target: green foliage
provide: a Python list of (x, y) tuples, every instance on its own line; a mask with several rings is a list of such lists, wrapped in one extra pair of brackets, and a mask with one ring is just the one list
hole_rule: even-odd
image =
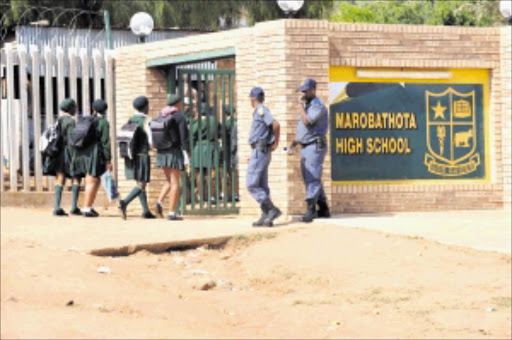
[(504, 21), (499, 11), (499, 1), (493, 0), (435, 0), (437, 1), (390, 0), (384, 1), (381, 0), (377, 1), (344, 1), (340, 3), (337, 9), (331, 16), (330, 20), (338, 22), (371, 23), (398, 24), (418, 24), (441, 25), (480, 26), (491, 26), (503, 23)]
[[(10, 0), (2, 0), (0, 10), (6, 14), (3, 26), (10, 26), (18, 23), (27, 24), (33, 21), (45, 19), (49, 20), (51, 25), (60, 26), (68, 26), (72, 24), (76, 27), (102, 27), (102, 10), (109, 10), (112, 27), (127, 28), (132, 15), (137, 12), (144, 11), (150, 14), (155, 22), (155, 28), (168, 28), (173, 27), (208, 30), (234, 27), (239, 19), (246, 16), (250, 24), (262, 21), (277, 19), (285, 16), (274, 0), (131, 0)], [(304, 5), (295, 17), (301, 18), (327, 18), (334, 5), (335, 0), (306, 0)], [(50, 6), (53, 10), (44, 10)], [(225, 24), (220, 26), (221, 20)], [(79, 15), (80, 11), (84, 11)]]

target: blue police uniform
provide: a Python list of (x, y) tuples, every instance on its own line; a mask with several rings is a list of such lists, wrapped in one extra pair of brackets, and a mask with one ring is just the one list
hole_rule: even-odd
[(327, 146), (325, 142), (321, 148), (317, 143), (317, 138), (325, 138), (328, 128), (328, 114), (325, 105), (316, 97), (306, 104), (305, 109), (309, 125), (305, 125), (302, 120), (298, 118), (296, 141), (302, 145), (301, 154), (301, 170), (304, 183), (306, 187), (306, 200), (311, 199), (317, 200), (325, 198), (325, 194), (321, 182), (321, 178), (322, 168), (327, 150)]
[(270, 190), (268, 184), (268, 169), (271, 159), (271, 154), (270, 145), (274, 143), (275, 139), (273, 132), (273, 127), (274, 119), (269, 109), (262, 104), (264, 97), (264, 93), (261, 88), (256, 87), (251, 90), (249, 97), (258, 99), (259, 103), (255, 108), (252, 118), (253, 118), (249, 136), (249, 143), (252, 148), (252, 152), (249, 162), (246, 180), (246, 187), (255, 200), (259, 203), (262, 211), (262, 215), (259, 220), (253, 223), (254, 227), (265, 226), (272, 226), (274, 220), (280, 216), (281, 212), (278, 208), (274, 206), (270, 198)]
[(246, 185), (248, 190), (256, 201), (261, 204), (269, 199), (270, 195), (270, 191), (268, 185), (268, 169), (271, 159), (271, 153), (268, 147), (274, 140), (271, 127), (274, 120), (269, 109), (260, 103), (255, 109), (253, 113), (253, 119), (250, 131), (249, 142), (253, 150), (252, 151), (248, 167), (248, 171), (246, 181)]
[[(321, 181), (323, 163), (327, 152), (327, 147), (326, 134), (328, 130), (328, 112), (325, 106), (319, 98), (313, 97), (306, 103), (304, 108), (307, 118), (306, 125), (299, 116), (298, 118), (296, 142), (301, 144), (301, 171), (306, 190), (307, 213), (300, 219), (303, 222), (310, 222), (317, 217), (322, 217), (326, 218), (330, 217), (330, 213), (325, 193)], [(316, 81), (310, 78), (306, 79), (298, 91), (305, 92), (316, 88)], [(318, 212), (316, 208), (317, 203), (319, 207)]]

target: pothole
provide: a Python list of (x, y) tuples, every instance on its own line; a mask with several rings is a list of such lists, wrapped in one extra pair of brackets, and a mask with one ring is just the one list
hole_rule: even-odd
[(201, 247), (205, 247), (208, 249), (222, 249), (233, 236), (224, 236), (226, 237), (221, 237), (198, 239), (165, 242), (159, 243), (154, 243), (105, 248), (92, 250), (88, 253), (95, 256), (101, 256), (114, 257), (129, 256), (143, 250), (155, 254), (178, 251), (179, 252), (195, 249)]

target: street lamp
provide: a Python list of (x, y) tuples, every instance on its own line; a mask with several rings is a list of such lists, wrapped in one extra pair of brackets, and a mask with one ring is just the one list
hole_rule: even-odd
[(130, 27), (133, 33), (137, 36), (140, 43), (144, 43), (146, 38), (152, 31), (154, 27), (154, 22), (152, 17), (148, 13), (144, 12), (139, 12), (134, 14), (130, 20)]
[(287, 16), (289, 18), (293, 18), (296, 12), (300, 10), (304, 3), (304, 0), (277, 0), (277, 4), (281, 9)]
[(501, 0), (500, 3), (500, 10), (501, 14), (505, 17), (510, 25), (512, 25), (512, 2), (511, 4), (510, 0)]

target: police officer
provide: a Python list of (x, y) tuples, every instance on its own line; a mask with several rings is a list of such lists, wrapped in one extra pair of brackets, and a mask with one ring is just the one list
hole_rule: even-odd
[[(308, 77), (298, 89), (302, 94), (299, 100), (298, 107), (299, 116), (298, 117), (296, 142), (301, 145), (301, 171), (306, 190), (306, 194), (307, 210), (300, 220), (307, 223), (312, 222), (314, 218), (319, 217), (327, 218), (331, 216), (324, 190), (321, 183), (321, 176), (324, 159), (327, 151), (327, 146), (326, 135), (328, 128), (328, 113), (326, 108), (320, 99), (316, 97), (316, 81)], [(316, 207), (317, 203), (319, 208), (317, 213)]]
[(248, 166), (246, 182), (246, 187), (255, 200), (259, 203), (262, 211), (262, 215), (260, 219), (253, 223), (254, 227), (266, 226), (270, 227), (273, 226), (273, 221), (281, 215), (281, 211), (275, 207), (270, 199), (270, 191), (268, 185), (268, 169), (271, 159), (271, 152), (277, 148), (279, 142), (280, 132), (280, 124), (273, 118), (269, 109), (263, 104), (264, 100), (264, 91), (259, 87), (254, 87), (250, 92), (251, 105), (254, 109), (252, 123), (249, 135), (249, 144), (251, 145), (252, 151)]

